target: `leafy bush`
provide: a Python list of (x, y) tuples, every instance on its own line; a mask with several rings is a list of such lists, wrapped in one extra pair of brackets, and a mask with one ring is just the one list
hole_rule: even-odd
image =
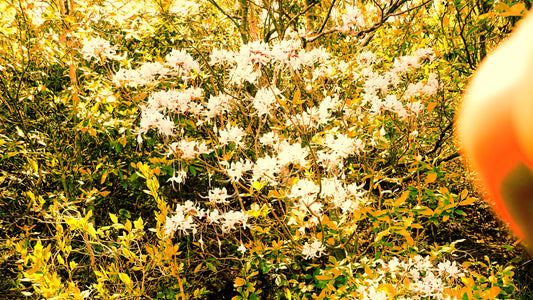
[[(471, 192), (450, 135), (458, 92), (466, 77), (450, 77), (450, 63), (441, 55), (447, 48), (439, 43), (439, 36), (415, 34), (408, 40), (390, 36), (435, 26), (443, 7), (412, 1), (383, 1), (329, 4), (310, 1), (281, 5), (266, 0), (260, 5), (242, 0), (197, 2), (63, 1), (56, 3), (25, 1), (4, 4), (2, 48), (2, 122), (1, 129), (2, 195), (3, 261), (14, 279), (6, 289), (36, 298), (178, 298), (387, 299), (391, 298), (484, 299), (516, 295), (513, 267), (458, 256), (461, 238), (435, 244), (443, 224), (458, 224), (470, 220), (465, 210), (478, 201)], [(416, 16), (432, 21), (415, 27), (411, 22)]]

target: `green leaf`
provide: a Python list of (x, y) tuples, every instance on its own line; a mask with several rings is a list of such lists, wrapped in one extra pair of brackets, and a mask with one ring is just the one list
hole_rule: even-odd
[(129, 211), (125, 209), (120, 209), (119, 212), (119, 214), (123, 216), (128, 219), (131, 218), (131, 215)]
[(216, 267), (212, 264), (208, 262), (207, 261), (206, 265), (208, 269), (214, 272), (218, 272), (217, 271)]

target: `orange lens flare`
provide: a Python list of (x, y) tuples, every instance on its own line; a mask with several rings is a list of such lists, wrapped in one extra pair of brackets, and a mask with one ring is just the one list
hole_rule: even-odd
[(504, 221), (508, 222), (513, 232), (531, 245), (533, 241), (533, 174), (532, 170), (533, 154), (533, 38), (533, 13), (522, 21), (509, 38), (484, 60), (471, 81), (465, 94), (464, 101), (458, 113), (456, 127), (460, 148), (469, 165), (477, 172), (484, 188), (493, 204), (494, 210)]

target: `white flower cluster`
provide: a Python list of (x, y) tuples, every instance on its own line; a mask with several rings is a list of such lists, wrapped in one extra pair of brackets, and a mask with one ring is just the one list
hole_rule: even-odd
[[(183, 204), (178, 204), (174, 214), (166, 217), (166, 222), (164, 228), (165, 236), (172, 236), (176, 231), (180, 231), (183, 235), (196, 234), (197, 232), (198, 223), (202, 223), (206, 222), (213, 225), (218, 225), (223, 233), (228, 233), (232, 230), (235, 230), (239, 226), (243, 228), (247, 228), (249, 215), (245, 212), (231, 210), (226, 212), (222, 212), (217, 209), (207, 210), (200, 208), (200, 206), (188, 200)], [(215, 193), (221, 193), (220, 190)]]
[(261, 41), (252, 42), (242, 46), (238, 52), (222, 49), (214, 49), (210, 57), (210, 65), (227, 65), (232, 66), (230, 73), (230, 83), (239, 85), (246, 81), (250, 83), (256, 83), (261, 74), (260, 69), (268, 64), (273, 64), (279, 67), (289, 67), (293, 69), (298, 69), (305, 66), (311, 66), (326, 62), (329, 58), (329, 53), (322, 48), (316, 48), (309, 51), (302, 49), (300, 40), (294, 39), (286, 39), (273, 43), (272, 46)]
[(456, 279), (465, 276), (464, 272), (455, 262), (445, 261), (441, 262), (435, 267), (428, 256), (424, 257), (417, 255), (405, 261), (401, 261), (396, 256), (387, 263), (380, 260), (376, 262), (382, 264), (377, 269), (376, 274), (377, 278), (369, 278), (361, 280), (357, 290), (359, 294), (359, 299), (389, 299), (390, 297), (385, 290), (379, 288), (382, 284), (390, 282), (402, 282), (403, 289), (397, 291), (399, 295), (407, 296), (407, 298), (401, 297), (397, 299), (443, 299), (452, 300), (449, 296), (443, 294), (446, 288), (453, 287)]
[(198, 72), (200, 69), (199, 63), (195, 61), (193, 57), (184, 50), (179, 50), (173, 49), (170, 54), (166, 55), (166, 65), (172, 67), (176, 73), (180, 76), (188, 77), (194, 71)]
[(164, 114), (179, 113), (183, 114), (188, 113), (195, 115), (198, 115), (203, 112), (203, 106), (193, 100), (201, 99), (203, 94), (203, 90), (199, 88), (188, 88), (182, 91), (176, 90), (170, 90), (154, 92), (149, 97), (147, 105), (141, 105), (141, 119), (138, 131), (138, 135), (145, 134), (151, 129), (158, 129), (159, 133), (165, 136), (170, 136), (174, 135), (174, 130), (175, 126), (174, 122), (169, 116)]
[(233, 103), (233, 99), (229, 95), (222, 94), (218, 95), (214, 95), (210, 96), (205, 108), (204, 114), (207, 118), (211, 119), (217, 116), (229, 111), (231, 108), (231, 104)]
[(133, 87), (143, 86), (157, 81), (157, 79), (162, 79), (172, 75), (177, 76), (186, 82), (194, 72), (198, 72), (200, 69), (200, 65), (195, 61), (193, 57), (184, 50), (178, 50), (174, 49), (166, 56), (166, 60), (164, 63), (158, 62), (146, 62), (137, 69), (120, 69), (113, 77), (113, 83), (118, 86)]
[(183, 139), (179, 141), (171, 143), (169, 146), (169, 151), (167, 155), (168, 156), (172, 155), (176, 155), (182, 159), (186, 160), (193, 159), (198, 155), (203, 154), (208, 154), (212, 152), (208, 147), (205, 141), (189, 140)]
[(108, 59), (117, 60), (123, 58), (116, 54), (116, 50), (114, 46), (112, 46), (108, 40), (98, 37), (92, 37), (90, 38), (86, 38), (81, 42), (83, 46), (80, 52), (83, 58), (84, 59), (89, 61), (93, 59), (97, 62), (104, 61)]
[[(288, 220), (287, 225), (299, 225), (299, 232), (304, 234), (306, 229), (315, 227), (323, 218), (325, 208), (330, 209), (340, 209), (345, 216), (358, 210), (368, 202), (363, 196), (367, 193), (361, 187), (356, 184), (347, 184), (337, 178), (323, 178), (320, 185), (308, 179), (300, 179), (292, 186), (287, 198), (294, 201), (294, 206), (291, 211), (292, 215)], [(309, 218), (304, 222), (305, 217)], [(342, 224), (342, 219), (338, 224)]]
[(200, 104), (193, 101), (202, 99), (203, 95), (203, 90), (199, 88), (195, 88), (191, 87), (180, 91), (174, 89), (155, 92), (149, 95), (147, 110), (174, 112), (179, 113), (191, 113), (198, 116), (203, 110), (203, 106)]
[(199, 4), (194, 1), (182, 0), (178, 0), (180, 1), (172, 1), (171, 5), (169, 9), (169, 13), (175, 15), (179, 17), (185, 18), (198, 14), (199, 10)]
[(168, 236), (172, 235), (176, 230), (181, 230), (182, 234), (188, 235), (191, 231), (194, 235), (197, 231), (196, 226), (193, 217), (198, 214), (199, 210), (192, 201), (186, 201), (183, 205), (178, 204), (176, 208), (174, 215), (166, 217), (166, 221), (164, 229), (165, 235)]
[(431, 96), (435, 94), (437, 94), (436, 93), (440, 86), (439, 82), (435, 73), (431, 73), (426, 83), (420, 82), (419, 82), (415, 84), (409, 84), (409, 85), (405, 93), (405, 97), (408, 98), (425, 95)]
[(281, 92), (278, 88), (274, 87), (272, 89), (268, 88), (262, 88), (257, 91), (256, 95), (253, 100), (253, 106), (256, 110), (258, 115), (261, 116), (266, 115), (270, 116), (270, 111), (278, 106), (278, 102), (277, 98), (283, 98)]
[(313, 238), (313, 242), (310, 244), (307, 242), (303, 245), (302, 250), (302, 254), (304, 255), (305, 259), (319, 258), (320, 257), (324, 254), (325, 248), (320, 241), (319, 241), (315, 238)]
[(309, 155), (309, 150), (302, 147), (300, 143), (292, 144), (285, 140), (278, 143), (275, 149), (274, 154), (265, 156), (258, 158), (252, 168), (253, 174), (251, 180), (252, 183), (258, 180), (262, 180), (268, 182), (270, 185), (275, 186), (279, 184), (279, 176), (284, 168), (292, 164), (294, 166), (305, 167), (309, 165), (309, 162), (307, 158)]
[[(331, 221), (338, 226), (350, 221), (350, 217), (368, 202), (367, 192), (359, 185), (345, 182), (344, 164), (346, 160), (369, 151), (386, 137), (385, 129), (377, 127), (373, 137), (359, 133), (360, 126), (346, 127), (353, 118), (374, 117), (385, 111), (396, 113), (401, 119), (419, 115), (426, 109), (421, 99), (405, 99), (410, 88), (400, 84), (400, 78), (407, 72), (419, 66), (421, 61), (432, 57), (432, 51), (428, 49), (397, 60), (390, 69), (383, 72), (373, 71), (379, 66), (376, 55), (368, 51), (359, 54), (357, 61), (332, 70), (342, 73), (338, 78), (347, 74), (364, 81), (359, 99), (341, 99), (341, 88), (333, 88), (316, 98), (315, 71), (326, 66), (332, 60), (324, 49), (302, 50), (299, 40), (283, 40), (270, 44), (259, 41), (244, 45), (236, 52), (220, 49), (213, 50), (210, 57), (212, 67), (222, 69), (221, 76), (227, 84), (224, 89), (201, 88), (196, 86), (203, 76), (198, 63), (185, 50), (173, 50), (166, 58), (166, 63), (147, 63), (134, 70), (124, 70), (138, 75), (125, 75), (118, 81), (123, 85), (139, 85), (158, 80), (181, 78), (180, 87), (151, 91), (145, 104), (140, 106), (141, 116), (138, 130), (139, 138), (153, 129), (165, 137), (168, 142), (167, 156), (179, 164), (204, 164), (211, 174), (226, 176), (228, 186), (210, 187), (202, 197), (213, 210), (203, 210), (196, 206), (194, 210), (185, 210), (178, 207), (175, 214), (168, 218), (166, 232), (194, 233), (206, 224), (218, 225), (222, 232), (227, 233), (241, 225), (246, 228), (248, 220), (246, 212), (233, 210), (236, 197), (266, 190), (290, 203), (286, 217), (287, 226), (297, 226), (300, 238), (331, 216), (331, 210), (342, 217)], [(284, 81), (291, 80), (295, 70), (310, 87), (300, 91), (298, 97), (290, 97), (288, 88), (282, 91), (276, 87), (286, 86)], [(318, 258), (325, 250), (318, 240), (309, 241), (302, 250), (306, 258)], [(430, 94), (440, 86), (436, 75), (431, 75), (413, 97)], [(183, 184), (188, 175), (183, 169), (170, 178), (168, 182)], [(313, 172), (322, 172), (320, 181), (310, 179)], [(245, 89), (239, 85), (245, 81), (252, 84)], [(234, 186), (234, 191), (228, 192), (230, 186)], [(269, 79), (270, 70), (275, 74)]]
[(359, 54), (358, 58), (362, 67), (361, 73), (364, 80), (364, 86), (363, 103), (370, 103), (369, 112), (373, 115), (378, 115), (386, 111), (393, 112), (403, 119), (410, 117), (417, 117), (424, 111), (425, 107), (422, 101), (414, 97), (434, 96), (440, 87), (437, 75), (431, 72), (426, 82), (421, 81), (416, 83), (410, 83), (405, 90), (398, 92), (389, 92), (393, 89), (398, 90), (401, 76), (403, 73), (420, 68), (422, 59), (434, 60), (434, 55), (433, 50), (429, 48), (424, 48), (416, 51), (414, 54), (400, 57), (395, 59), (391, 69), (381, 74), (373, 70), (372, 66), (376, 61), (375, 55), (368, 51), (363, 52)]
[(337, 178), (323, 178), (322, 180), (320, 197), (327, 200), (332, 203), (334, 208), (338, 208), (342, 210), (343, 214), (351, 213), (357, 210), (367, 202), (364, 196), (367, 192), (362, 189), (362, 185), (358, 185), (354, 183), (350, 184), (346, 184)]
[(318, 107), (315, 106), (307, 108), (306, 110), (299, 114), (291, 117), (286, 121), (286, 126), (290, 128), (294, 128), (296, 126), (301, 126), (313, 128), (326, 124), (331, 118), (331, 113), (340, 105), (340, 101), (337, 96), (333, 97), (327, 95), (320, 103)]
[(26, 11), (27, 14), (33, 25), (37, 26), (41, 26), (46, 20), (46, 14), (50, 6), (47, 2), (41, 1), (36, 1), (32, 3), (34, 7), (32, 7)]
[(342, 25), (336, 29), (341, 32), (349, 34), (353, 34), (365, 27), (365, 22), (364, 17), (360, 9), (355, 6), (351, 5), (346, 7), (344, 12), (341, 16), (342, 21)]
[(227, 123), (225, 128), (218, 131), (219, 137), (219, 141), (222, 147), (223, 146), (229, 144), (227, 143), (232, 143), (236, 145), (237, 146), (244, 146), (243, 139), (246, 134), (246, 133), (243, 129), (238, 126), (233, 126)]
[(254, 165), (251, 161), (247, 160), (244, 160), (240, 159), (239, 161), (229, 163), (229, 162), (225, 161), (221, 161), (220, 163), (229, 177), (231, 182), (238, 182), (242, 180), (244, 174), (252, 169)]
[(226, 199), (230, 198), (229, 197), (227, 193), (227, 189), (225, 188), (219, 189), (221, 188), (215, 188), (211, 190), (210, 189), (208, 199), (209, 197), (209, 202), (213, 203), (222, 204), (226, 204), (230, 202)]
[(310, 213), (316, 216), (320, 216), (322, 214), (322, 210), (323, 204), (317, 200), (317, 196), (320, 191), (320, 187), (311, 180), (307, 179), (300, 179), (296, 184), (292, 185), (290, 193), (288, 196), (289, 199), (297, 200), (296, 204), (297, 210), (298, 210), (306, 214)]
[(138, 132), (138, 141), (142, 134), (146, 133), (151, 129), (157, 129), (160, 134), (166, 136), (170, 136), (174, 135), (174, 131), (175, 125), (173, 120), (156, 110), (151, 110), (141, 106), (141, 119)]

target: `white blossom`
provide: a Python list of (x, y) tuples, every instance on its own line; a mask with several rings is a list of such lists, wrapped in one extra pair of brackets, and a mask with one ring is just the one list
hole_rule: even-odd
[(325, 246), (323, 246), (321, 242), (314, 238), (313, 242), (310, 244), (307, 242), (303, 245), (302, 250), (302, 254), (304, 255), (305, 259), (319, 258), (323, 255), (325, 250)]

